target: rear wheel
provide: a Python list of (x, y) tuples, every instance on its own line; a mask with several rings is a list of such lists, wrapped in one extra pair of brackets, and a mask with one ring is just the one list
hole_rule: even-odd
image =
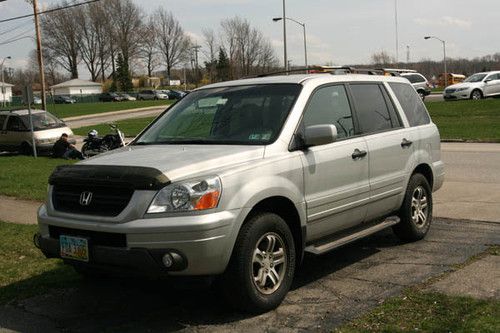
[(236, 243), (230, 263), (221, 280), (221, 288), (227, 301), (235, 307), (246, 312), (260, 313), (274, 309), (283, 301), (292, 283), (296, 261), (293, 237), (288, 226), (280, 216), (272, 213), (262, 213), (255, 216), (242, 227)]
[(425, 95), (424, 91), (420, 90), (419, 92), (418, 90), (418, 94), (419, 96), (422, 100), (423, 102), (425, 99)]
[(415, 241), (423, 239), (428, 232), (432, 221), (432, 214), (433, 204), (432, 191), (428, 181), (423, 175), (418, 173), (413, 175), (410, 179), (402, 206), (401, 206), (399, 214), (401, 222), (393, 227), (394, 233), (401, 239), (405, 241)]
[(471, 99), (474, 100), (481, 100), (483, 97), (483, 95), (481, 91), (476, 89), (477, 90), (474, 90), (471, 94)]

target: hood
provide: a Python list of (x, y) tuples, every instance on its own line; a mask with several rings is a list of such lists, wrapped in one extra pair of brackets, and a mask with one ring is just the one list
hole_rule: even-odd
[(99, 165), (130, 166), (147, 167), (154, 168), (164, 173), (169, 179), (173, 181), (201, 175), (205, 175), (211, 171), (215, 174), (221, 169), (229, 166), (243, 164), (263, 158), (265, 148), (262, 146), (238, 146), (216, 145), (156, 145), (154, 146), (132, 146), (126, 147), (103, 154), (80, 163), (84, 165)]
[(482, 82), (473, 83), (469, 82), (462, 82), (464, 83), (460, 83), (456, 84), (446, 87), (446, 90), (451, 89), (468, 88), (474, 87), (482, 84)]

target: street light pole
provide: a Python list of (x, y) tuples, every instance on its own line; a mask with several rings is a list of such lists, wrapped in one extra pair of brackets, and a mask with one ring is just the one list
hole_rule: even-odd
[[(289, 20), (301, 26), (302, 26), (303, 30), (304, 44), (304, 52), (305, 66), (307, 69), (308, 65), (308, 60), (307, 43), (307, 39), (306, 24), (298, 21), (292, 18), (286, 17), (284, 18), (287, 20)], [(273, 18), (273, 21), (276, 22), (283, 20), (283, 18), (279, 17), (275, 18)]]
[[(289, 69), (288, 63), (287, 48), (287, 40), (286, 25), (286, 21), (287, 20), (283, 19), (283, 25), (284, 43), (284, 61), (285, 71), (288, 71)], [(283, 0), (283, 18), (286, 18), (286, 0)]]
[(3, 107), (7, 106), (6, 105), (5, 92), (6, 88), (4, 76), (4, 64), (7, 59), (12, 59), (10, 58), (12, 57), (8, 56), (4, 58), (3, 59), (0, 65), (1, 76), (2, 88), (2, 93), (3, 97), (2, 102)]
[(444, 77), (445, 75), (444, 81), (445, 89), (448, 85), (448, 79), (447, 62), (446, 45), (446, 41), (439, 38), (435, 36), (427, 36), (423, 38), (426, 40), (431, 39), (435, 39), (440, 41), (443, 45), (444, 63)]

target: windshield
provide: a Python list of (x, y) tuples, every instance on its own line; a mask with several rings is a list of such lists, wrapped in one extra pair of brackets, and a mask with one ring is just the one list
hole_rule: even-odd
[(219, 144), (264, 145), (274, 142), (277, 138), (285, 121), (301, 90), (301, 85), (295, 84), (270, 84), (268, 85), (253, 85), (206, 89), (189, 94), (158, 120), (136, 140), (135, 144), (143, 145), (148, 144)]
[(486, 76), (486, 74), (474, 74), (466, 79), (465, 82), (470, 82), (474, 83), (477, 82), (481, 82)]
[[(51, 114), (47, 112), (42, 113), (36, 113), (32, 114), (33, 128), (36, 131), (63, 127), (66, 125), (61, 121)], [(21, 117), (23, 121), (27, 128), (29, 128), (29, 116), (27, 115)]]

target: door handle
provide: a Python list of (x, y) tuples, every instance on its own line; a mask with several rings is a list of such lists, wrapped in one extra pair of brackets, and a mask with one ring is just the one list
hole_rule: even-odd
[(367, 156), (367, 152), (365, 151), (360, 151), (359, 149), (355, 149), (355, 150), (351, 156), (353, 157), (351, 158), (355, 160), (360, 159), (364, 157)]
[(410, 147), (413, 143), (413, 142), (409, 140), (408, 141), (405, 137), (401, 143), (401, 147), (403, 148), (407, 148)]

